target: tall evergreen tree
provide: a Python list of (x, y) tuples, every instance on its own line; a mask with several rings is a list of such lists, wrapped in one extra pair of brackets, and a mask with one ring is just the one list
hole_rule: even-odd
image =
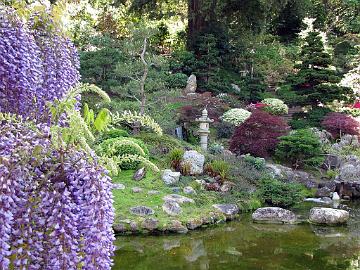
[(296, 75), (291, 76), (289, 79), (293, 89), (300, 97), (299, 101), (300, 105), (309, 105), (313, 107), (319, 105), (320, 103), (324, 104), (335, 100), (344, 101), (350, 101), (353, 97), (352, 90), (349, 88), (337, 85), (342, 80), (340, 75), (336, 70), (332, 70), (330, 66), (332, 62), (331, 56), (324, 50), (324, 45), (318, 32), (310, 32), (305, 39), (305, 44), (302, 48), (300, 55), (302, 63), (298, 65), (299, 71)]

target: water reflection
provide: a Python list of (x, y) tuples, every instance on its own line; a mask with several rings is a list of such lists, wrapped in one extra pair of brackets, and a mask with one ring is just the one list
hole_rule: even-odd
[(263, 224), (255, 224), (251, 222), (249, 215), (243, 217), (241, 221), (231, 223), (211, 229), (196, 231), (186, 235), (155, 236), (145, 237), (118, 237), (114, 269), (164, 270), (181, 269), (202, 269), (206, 270), (215, 269), (270, 270), (287, 270), (360, 270), (360, 208), (352, 208), (350, 221), (348, 226), (340, 227), (320, 227), (306, 224), (290, 226)]

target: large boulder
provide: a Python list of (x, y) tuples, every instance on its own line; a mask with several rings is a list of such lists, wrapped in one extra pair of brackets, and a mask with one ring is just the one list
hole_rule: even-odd
[(187, 227), (183, 225), (182, 224), (181, 222), (177, 220), (174, 220), (170, 222), (171, 223), (167, 225), (167, 231), (177, 233), (187, 233), (188, 231)]
[(345, 224), (348, 220), (350, 216), (348, 211), (336, 209), (328, 208), (321, 208), (315, 207), (310, 210), (310, 212), (309, 221), (314, 224), (325, 225), (336, 225)]
[(265, 223), (286, 224), (294, 224), (297, 222), (297, 218), (295, 214), (292, 212), (288, 210), (282, 208), (276, 207), (263, 207), (265, 208), (260, 208), (255, 211), (252, 215), (252, 218), (254, 222)]
[(174, 172), (168, 169), (167, 169), (162, 172), (162, 179), (166, 185), (172, 185), (178, 183), (180, 178), (180, 172)]
[(235, 204), (214, 204), (213, 207), (218, 211), (227, 216), (233, 216), (239, 213), (239, 207)]
[(339, 174), (336, 180), (340, 181), (349, 182), (356, 181), (360, 181), (360, 159), (356, 156), (352, 155), (350, 156), (346, 156), (343, 161), (341, 167), (340, 165)]
[(197, 87), (197, 79), (195, 75), (193, 74), (191, 75), (190, 75), (187, 81), (187, 83), (186, 87), (183, 92), (184, 92), (184, 95), (193, 94), (195, 94)]
[(198, 175), (203, 173), (203, 169), (205, 160), (205, 156), (201, 154), (196, 151), (192, 150), (188, 151), (186, 151), (183, 156), (182, 164), (188, 164), (190, 167), (190, 174), (193, 175)]
[(151, 231), (155, 230), (155, 228), (156, 230), (159, 224), (159, 221), (155, 218), (147, 218), (141, 223), (141, 227), (146, 230)]

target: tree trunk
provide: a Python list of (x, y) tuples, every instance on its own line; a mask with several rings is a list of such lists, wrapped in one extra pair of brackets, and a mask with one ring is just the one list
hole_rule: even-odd
[(192, 50), (194, 45), (195, 38), (204, 27), (206, 23), (205, 20), (205, 16), (203, 11), (202, 10), (202, 2), (205, 0), (188, 0), (188, 33), (187, 46), (189, 50)]
[(145, 88), (145, 84), (148, 74), (149, 69), (148, 64), (145, 59), (145, 55), (147, 48), (147, 38), (145, 38), (144, 41), (143, 50), (140, 56), (141, 56), (141, 60), (144, 66), (144, 70), (140, 83), (140, 102), (141, 100), (140, 109), (140, 113), (141, 115), (145, 114), (146, 100)]

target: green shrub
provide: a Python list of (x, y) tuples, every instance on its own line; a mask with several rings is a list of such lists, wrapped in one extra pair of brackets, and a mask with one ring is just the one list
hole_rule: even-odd
[(264, 158), (260, 158), (251, 156), (250, 154), (247, 154), (243, 156), (243, 160), (251, 166), (258, 170), (264, 170), (266, 165), (266, 162)]
[(230, 170), (230, 165), (226, 162), (222, 160), (214, 160), (207, 164), (206, 167), (206, 171), (209, 175), (214, 177), (216, 176), (220, 176), (222, 181), (226, 180), (229, 176)]
[(316, 107), (306, 113), (305, 112), (297, 113), (293, 115), (293, 119), (290, 122), (291, 127), (294, 129), (302, 129), (312, 127), (321, 127), (321, 123), (324, 118), (331, 110), (327, 108), (321, 107)]
[(173, 149), (168, 155), (168, 159), (172, 168), (177, 171), (180, 171), (181, 169), (181, 162), (184, 154), (184, 150), (180, 148), (175, 148), (177, 149)]
[(324, 159), (322, 155), (322, 149), (321, 144), (319, 139), (311, 130), (307, 129), (302, 129), (293, 132), (286, 136), (281, 137), (276, 149), (275, 155), (278, 159), (282, 161), (291, 163), (293, 167), (297, 168), (305, 166), (316, 166), (321, 165)]
[[(147, 148), (144, 143), (140, 140), (132, 138), (121, 137), (114, 138), (108, 139), (102, 142), (98, 147), (98, 152), (100, 155), (104, 155), (108, 157), (119, 157), (119, 158), (130, 155), (133, 156), (139, 156), (145, 158), (149, 156), (149, 152)], [(121, 161), (120, 168), (125, 170), (136, 169), (140, 163), (139, 161), (135, 161), (131, 159), (127, 159), (126, 161)]]
[(176, 73), (174, 74), (169, 74), (166, 78), (166, 83), (169, 88), (175, 88), (182, 89), (186, 87), (188, 77), (186, 74), (182, 73)]
[(141, 133), (133, 137), (139, 139), (144, 142), (150, 151), (151, 155), (160, 156), (162, 156), (177, 148), (181, 148), (190, 147), (190, 145), (183, 141), (181, 141), (172, 136), (165, 134), (162, 136), (157, 135), (152, 133)]
[(258, 189), (258, 196), (263, 202), (273, 206), (284, 207), (288, 207), (300, 202), (303, 200), (302, 186), (300, 184), (292, 183), (284, 183), (278, 180), (269, 178), (270, 179), (264, 179), (262, 180)]
[(129, 137), (129, 133), (126, 130), (122, 129), (118, 129), (114, 128), (116, 129), (111, 129), (107, 131), (102, 134), (101, 139), (103, 141), (109, 139), (121, 137)]
[(224, 146), (220, 144), (216, 143), (214, 143), (210, 145), (208, 151), (210, 154), (217, 155), (222, 154), (224, 151)]

